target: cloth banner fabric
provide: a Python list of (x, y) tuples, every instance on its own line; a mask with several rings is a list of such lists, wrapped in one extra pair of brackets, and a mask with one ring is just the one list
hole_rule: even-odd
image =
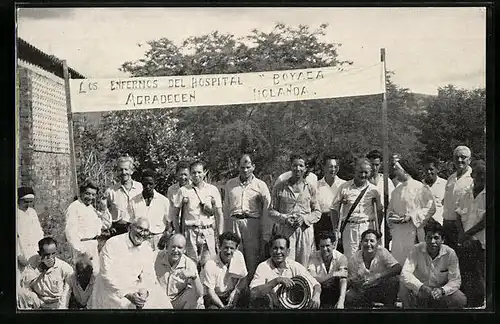
[(369, 67), (354, 68), (350, 67), (346, 68), (331, 67), (246, 73), (179, 76), (143, 77), (104, 79), (70, 79), (72, 113), (142, 109), (226, 105), (279, 102), (333, 98), (380, 94), (384, 92), (383, 65), (380, 63)]

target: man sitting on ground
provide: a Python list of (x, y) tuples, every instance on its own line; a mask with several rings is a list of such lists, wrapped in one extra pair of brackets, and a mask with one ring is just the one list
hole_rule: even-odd
[(334, 248), (336, 237), (335, 233), (327, 232), (321, 232), (318, 234), (319, 246), (319, 250), (312, 253), (309, 259), (308, 270), (311, 274), (321, 285), (321, 308), (330, 308), (343, 309), (347, 287), (348, 265), (347, 258), (341, 253)]
[(226, 232), (219, 236), (219, 253), (214, 257), (206, 262), (201, 273), (202, 282), (206, 290), (205, 301), (205, 308), (210, 309), (227, 309), (244, 307), (244, 298), (240, 298), (242, 292), (245, 292), (248, 272), (245, 263), (243, 254), (237, 250), (241, 240), (237, 235), (231, 232)]

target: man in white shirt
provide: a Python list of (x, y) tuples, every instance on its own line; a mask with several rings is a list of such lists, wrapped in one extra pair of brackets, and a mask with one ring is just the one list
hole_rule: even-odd
[[(188, 185), (190, 185), (190, 164), (186, 161), (179, 161), (176, 166), (176, 178), (177, 182), (169, 187), (167, 191), (167, 197), (170, 202), (171, 209), (173, 211), (174, 199), (180, 190), (181, 187)], [(180, 227), (180, 221), (181, 221), (180, 217), (181, 213), (174, 215), (171, 213), (170, 217), (175, 233), (183, 233)]]
[(246, 306), (246, 290), (248, 273), (243, 255), (237, 248), (240, 243), (240, 238), (235, 234), (231, 232), (226, 232), (219, 236), (219, 253), (214, 257), (207, 261), (201, 272), (201, 279), (206, 291), (205, 300), (205, 309), (226, 309), (241, 308)]
[[(360, 194), (364, 193), (362, 197), (346, 223), (343, 233), (339, 233), (342, 238), (343, 252), (349, 261), (359, 248), (361, 238), (361, 234), (369, 228), (371, 223), (376, 219), (376, 215), (380, 214), (382, 209), (380, 193), (374, 185), (368, 181), (371, 171), (371, 163), (366, 159), (358, 159), (356, 163), (354, 179), (348, 181), (341, 185), (333, 202), (331, 207), (333, 219), (339, 219), (340, 214), (340, 221), (344, 222), (350, 209)], [(342, 209), (342, 215), (340, 213)]]
[(155, 175), (154, 171), (150, 169), (147, 169), (142, 172), (142, 179), (141, 183), (143, 188), (142, 194), (134, 196), (131, 201), (131, 220), (142, 218), (148, 219), (150, 223), (150, 230), (152, 237), (150, 240), (151, 246), (155, 252), (158, 248), (158, 243), (164, 232), (171, 232), (171, 221), (169, 212), (170, 204), (169, 200), (155, 190)]
[(150, 235), (148, 219), (138, 218), (129, 228), (129, 232), (115, 236), (107, 240), (100, 254), (100, 271), (96, 278), (92, 294), (90, 307), (92, 309), (172, 309), (171, 302), (161, 288), (156, 279), (154, 268), (154, 253), (148, 240)]
[(190, 165), (190, 170), (192, 185), (182, 187), (179, 191), (174, 200), (173, 208), (171, 210), (172, 215), (178, 215), (182, 208), (183, 213), (182, 217), (183, 219), (184, 235), (187, 241), (186, 248), (186, 255), (191, 258), (201, 266), (212, 256), (216, 256), (216, 250), (215, 235), (220, 235), (223, 231), (223, 226), (222, 203), (219, 191), (214, 185), (209, 184), (204, 181), (206, 175), (205, 164), (200, 161), (195, 161)]
[(86, 180), (80, 187), (80, 192), (78, 200), (72, 202), (67, 209), (65, 213), (66, 222), (65, 231), (66, 238), (71, 248), (72, 254), (72, 262), (74, 266), (77, 260), (81, 254), (87, 254), (91, 262), (94, 273), (99, 273), (99, 266), (98, 243), (97, 238), (101, 233), (102, 230), (110, 228), (111, 224), (111, 220), (108, 213), (102, 213), (96, 210), (92, 204), (96, 197), (98, 186), (92, 180)]
[(465, 146), (458, 146), (453, 153), (453, 157), (456, 170), (447, 180), (443, 204), (443, 228), (445, 232), (445, 241), (448, 246), (456, 250), (458, 241), (459, 231), (457, 223), (457, 215), (456, 211), (457, 205), (462, 196), (466, 193), (473, 184), (470, 165), (471, 157), (471, 152), (469, 148)]
[(290, 247), (290, 241), (286, 236), (276, 235), (270, 239), (270, 251), (271, 257), (264, 262), (260, 263), (249, 286), (250, 290), (252, 308), (275, 308), (279, 307), (279, 303), (277, 295), (278, 288), (282, 285), (288, 288), (293, 287), (294, 283), (291, 278), (298, 276), (304, 277), (312, 288), (312, 299), (310, 304), (310, 308), (319, 308), (320, 304), (321, 286), (314, 277), (313, 278), (306, 268), (299, 263), (288, 258)]
[(159, 252), (156, 258), (154, 267), (157, 279), (163, 290), (171, 302), (174, 309), (197, 309), (202, 304), (203, 286), (198, 275), (197, 264), (191, 259), (184, 254), (186, 243), (185, 237), (181, 234), (173, 234), (169, 239), (167, 249)]
[(321, 308), (328, 308), (343, 309), (347, 288), (348, 262), (346, 257), (340, 252), (332, 247), (336, 241), (336, 237), (335, 233), (321, 233), (319, 236), (319, 250), (312, 253), (309, 259), (309, 263), (307, 268), (310, 273), (321, 285)]
[(29, 259), (33, 256), (38, 254), (38, 242), (45, 236), (41, 226), (40, 221), (36, 212), (34, 209), (34, 201), (35, 197), (34, 190), (30, 187), (19, 187), (17, 193), (18, 197), (17, 220), (16, 224), (19, 247), (21, 251), (18, 251), (19, 259), (18, 261), (24, 266), (26, 266)]
[(107, 207), (106, 209), (111, 215), (113, 223), (111, 230), (111, 233), (115, 235), (126, 233), (130, 224), (132, 211), (131, 208), (131, 201), (135, 196), (140, 195), (143, 189), (142, 184), (132, 179), (132, 175), (134, 171), (134, 160), (129, 155), (118, 158), (116, 171), (120, 182), (105, 191), (105, 199), (101, 202)]
[(433, 214), (433, 219), (440, 223), (442, 226), (443, 222), (443, 202), (446, 186), (446, 180), (438, 176), (437, 162), (431, 160), (426, 162), (424, 166), (424, 178), (423, 183), (428, 186), (432, 193), (434, 197), (436, 206), (436, 211), (434, 215)]
[(45, 237), (38, 242), (39, 251), (37, 255), (31, 257), (29, 261), (30, 277), (26, 279), (29, 285), (18, 292), (18, 308), (23, 309), (68, 309), (70, 293), (69, 278), (73, 273), (73, 269), (70, 265), (56, 257), (57, 251), (57, 243), (52, 237)]
[(319, 236), (321, 232), (332, 232), (334, 229), (333, 224), (338, 224), (338, 219), (332, 220), (331, 215), (330, 208), (337, 193), (340, 187), (345, 181), (337, 176), (339, 169), (339, 159), (332, 155), (325, 155), (323, 159), (323, 167), (324, 177), (318, 181), (317, 199), (322, 213), (320, 220), (314, 224), (313, 223), (316, 247), (319, 248)]
[(486, 212), (486, 192), (485, 188), (486, 168), (486, 163), (482, 160), (477, 160), (472, 162), (471, 167), (472, 168), (471, 175), (474, 181), (473, 187), (460, 199), (456, 212), (458, 213), (457, 221), (459, 232), (459, 247), (457, 251), (460, 262), (460, 269), (462, 277), (462, 290), (466, 294), (469, 307), (478, 307), (482, 305), (484, 301), (485, 291), (485, 262), (486, 246), (485, 242)]
[(244, 154), (239, 161), (240, 165), (240, 176), (231, 179), (226, 183), (223, 208), (224, 214), (225, 227), (237, 235), (241, 238), (241, 244), (238, 245), (239, 250), (243, 253), (250, 276), (252, 276), (258, 264), (263, 259), (264, 253), (263, 249), (264, 243), (268, 241), (271, 235), (271, 231), (272, 223), (269, 219), (269, 208), (271, 199), (271, 195), (267, 186), (263, 181), (255, 177), (253, 173), (255, 166), (252, 161), (250, 155)]
[(455, 251), (443, 243), (443, 228), (438, 222), (432, 222), (425, 226), (425, 242), (417, 244), (410, 253), (404, 264), (401, 274), (401, 280), (399, 296), (403, 304), (403, 308), (463, 308), (466, 304), (467, 297), (459, 290), (461, 285), (461, 278), (458, 259)]

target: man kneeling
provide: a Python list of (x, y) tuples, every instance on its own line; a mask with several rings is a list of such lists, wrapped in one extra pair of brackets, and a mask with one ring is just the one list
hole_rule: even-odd
[(341, 253), (332, 247), (336, 241), (336, 237), (334, 233), (324, 232), (318, 234), (319, 250), (312, 253), (309, 259), (308, 270), (311, 274), (321, 285), (321, 308), (332, 308), (343, 309), (347, 287), (348, 265), (347, 258)]
[(197, 309), (201, 302), (201, 298), (203, 295), (203, 287), (198, 275), (196, 263), (191, 259), (185, 255), (186, 239), (182, 234), (175, 234), (170, 237), (166, 250), (159, 251), (155, 262), (155, 270), (158, 281), (169, 298), (174, 309)]
[(459, 289), (461, 285), (461, 279), (457, 255), (453, 249), (443, 243), (443, 227), (438, 223), (429, 223), (425, 228), (425, 241), (416, 245), (410, 253), (404, 264), (401, 275), (400, 296), (404, 308), (464, 308), (467, 300), (465, 296)]
[(291, 278), (298, 276), (304, 277), (313, 288), (312, 299), (310, 306), (312, 308), (319, 308), (320, 304), (321, 285), (317, 281), (307, 270), (304, 266), (294, 260), (287, 258), (290, 250), (290, 240), (286, 237), (281, 235), (277, 235), (270, 239), (270, 251), (271, 257), (258, 265), (254, 276), (250, 284), (251, 302), (253, 308), (279, 308), (279, 302), (276, 294), (278, 289), (282, 284), (287, 288), (293, 287), (294, 283)]
[(206, 262), (201, 272), (201, 280), (206, 290), (205, 301), (205, 308), (210, 309), (222, 309), (241, 308), (245, 306), (245, 296), (241, 295), (246, 293), (247, 277), (248, 273), (243, 254), (237, 248), (241, 241), (237, 235), (231, 232), (226, 232), (219, 236), (219, 253), (214, 257)]

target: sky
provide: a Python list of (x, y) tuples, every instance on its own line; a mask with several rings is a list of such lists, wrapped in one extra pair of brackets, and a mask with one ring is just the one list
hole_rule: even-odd
[(329, 23), (324, 40), (343, 44), (338, 50), (340, 60), (352, 60), (355, 66), (370, 66), (378, 62), (381, 48), (385, 48), (387, 69), (395, 72), (393, 79), (396, 84), (418, 93), (437, 94), (437, 88), (451, 84), (460, 88), (473, 89), (485, 86), (486, 46), (486, 8), (423, 8), (253, 8), (211, 8), (19, 8), (17, 18), (17, 35), (48, 54), (67, 60), (69, 66), (89, 78), (110, 78), (127, 76), (118, 70), (122, 63), (142, 59), (147, 46), (137, 46), (148, 41), (166, 37), (178, 44), (187, 37), (200, 36), (213, 31), (232, 33), (237, 37), (248, 35), (253, 28), (270, 32), (277, 21), (290, 26), (307, 25), (314, 29), (325, 23)]

